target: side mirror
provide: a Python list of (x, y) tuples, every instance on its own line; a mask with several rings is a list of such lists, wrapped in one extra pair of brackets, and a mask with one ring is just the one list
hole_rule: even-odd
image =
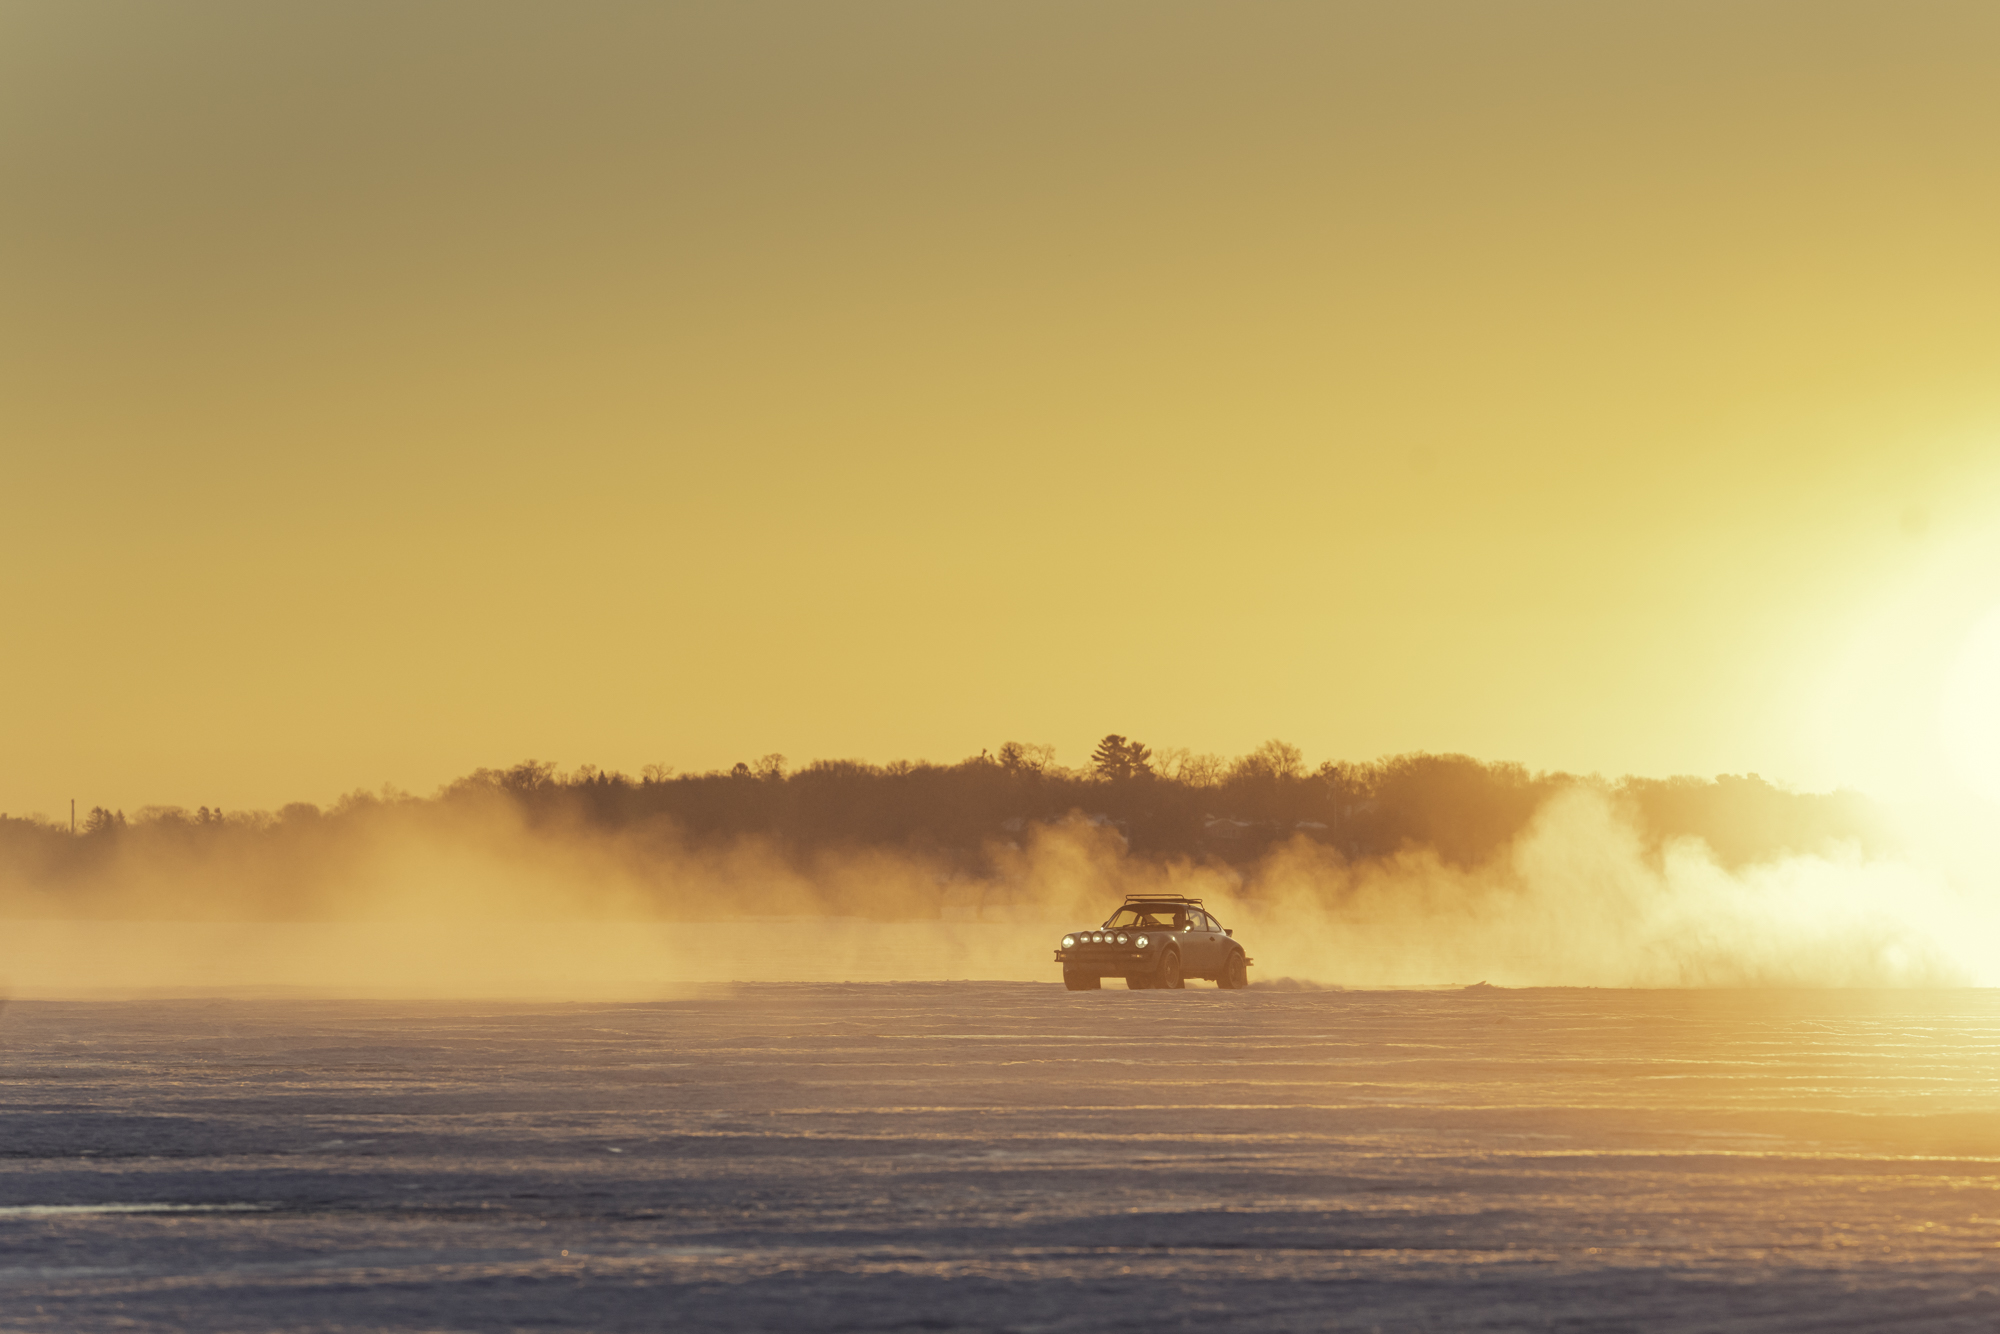
[(1224, 931), (1225, 936), (1233, 938), (1233, 929), (1229, 929), (1225, 928)]

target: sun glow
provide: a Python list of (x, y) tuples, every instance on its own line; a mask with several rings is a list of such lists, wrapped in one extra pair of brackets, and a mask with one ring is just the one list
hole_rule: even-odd
[[(2000, 495), (1993, 505), (1969, 503), (1949, 530), (1913, 536), (1878, 560), (1873, 592), (1863, 597), (1816, 667), (1818, 686), (1799, 724), (1815, 739), (1824, 782), (1864, 790), (1889, 801), (1954, 805), (1970, 800), (2000, 801), (2000, 547), (1982, 513), (2000, 505)], [(1964, 487), (1974, 501), (1992, 487)]]
[(1938, 710), (1938, 729), (1945, 750), (1959, 779), (1986, 801), (2000, 804), (2000, 604), (1993, 605), (1974, 625), (1963, 641), (1945, 680)]
[(1898, 544), (1877, 552), (1875, 585), (1819, 664), (1819, 688), (1801, 721), (1820, 753), (1824, 782), (1866, 791), (1881, 801), (1896, 825), (1898, 874), (1893, 885), (1868, 877), (1819, 876), (1812, 901), (1794, 905), (1808, 915), (1860, 909), (1843, 891), (1822, 902), (1817, 895), (1838, 882), (1874, 901), (1872, 909), (1902, 942), (1924, 942), (1966, 979), (1988, 986), (2000, 982), (1992, 961), (2000, 934), (2000, 832), (1995, 807), (2000, 804), (2000, 547), (1988, 518), (2000, 504), (1989, 477), (1963, 476), (1937, 521), (1921, 511), (1907, 517)]

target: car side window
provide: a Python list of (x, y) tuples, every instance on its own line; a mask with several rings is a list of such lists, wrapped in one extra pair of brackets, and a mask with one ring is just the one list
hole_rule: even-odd
[(1209, 927), (1205, 915), (1199, 910), (1190, 910), (1188, 915), (1189, 919), (1189, 929), (1197, 932), (1208, 931)]
[(1211, 915), (1207, 915), (1210, 930), (1217, 933), (1222, 933), (1224, 929), (1218, 920)]

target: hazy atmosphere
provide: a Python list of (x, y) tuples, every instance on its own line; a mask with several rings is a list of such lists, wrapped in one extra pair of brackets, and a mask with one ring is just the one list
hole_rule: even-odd
[(1610, 1331), (1993, 1334), (2000, 1317), (2000, 171), (2000, 7), (1987, 0), (572, 0), (0, 0), (0, 1327), (39, 1334), (907, 1331)]
[(0, 817), (0, 911), (15, 919), (0, 946), (0, 976), (21, 995), (123, 995), (245, 989), (386, 997), (568, 995), (648, 999), (733, 980), (1047, 979), (1052, 935), (1096, 923), (1127, 893), (1195, 894), (1254, 941), (1261, 976), (1306, 985), (1934, 986), (2000, 982), (1991, 899), (1918, 855), (1883, 808), (1854, 793), (1794, 794), (1753, 776), (1612, 782), (1436, 754), (1306, 768), (1297, 748), (1275, 740), (1230, 761), (1110, 735), (1083, 769), (1054, 764), (1050, 747), (1013, 743), (950, 766), (819, 761), (789, 772), (782, 755), (696, 775), (654, 766), (640, 777), (533, 761), (467, 775), (430, 797), (355, 791), (328, 810), (296, 802), (276, 812), (90, 809), (80, 827)]
[[(268, 809), (390, 782), (417, 793), (523, 756), (701, 770), (763, 755), (953, 762), (1009, 734), (1046, 740), (1073, 766), (1106, 728), (1230, 755), (1282, 734), (1318, 761), (1433, 750), (1611, 776), (1755, 772), (1801, 788), (1957, 800), (1995, 773), (1996, 574), (2000, 181), (1990, 169), (2000, 17), (1986, 4), (1128, 4), (334, 5), (14, 3), (0, 6), (0, 556), (8, 651), (0, 654), (0, 811), (63, 816), (67, 804)], [(1940, 729), (1982, 738), (1956, 760)]]

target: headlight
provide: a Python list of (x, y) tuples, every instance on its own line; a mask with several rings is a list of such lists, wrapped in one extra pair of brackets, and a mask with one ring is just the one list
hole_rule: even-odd
[(1148, 938), (1144, 936), (1140, 936), (1132, 943), (1139, 948), (1145, 948), (1149, 943)]
[(1067, 935), (1062, 938), (1062, 945), (1066, 948), (1074, 947), (1076, 943), (1075, 937), (1071, 935)]
[(1117, 938), (1117, 943), (1121, 945), (1126, 944), (1128, 939), (1126, 935), (1120, 934)]

